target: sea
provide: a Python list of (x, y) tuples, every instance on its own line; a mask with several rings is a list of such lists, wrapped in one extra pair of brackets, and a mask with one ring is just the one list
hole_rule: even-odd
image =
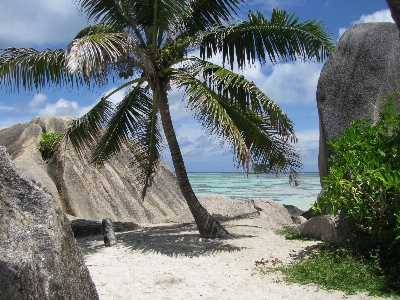
[(316, 202), (317, 197), (321, 190), (319, 175), (318, 173), (301, 173), (299, 182), (297, 186), (291, 186), (289, 182), (289, 174), (282, 174), (278, 175), (270, 174), (256, 174), (234, 173), (189, 173), (188, 176), (194, 192), (199, 199), (204, 196), (210, 194), (220, 194), (233, 199), (244, 201), (250, 198), (268, 198), (283, 204), (293, 205), (302, 210), (307, 210)]

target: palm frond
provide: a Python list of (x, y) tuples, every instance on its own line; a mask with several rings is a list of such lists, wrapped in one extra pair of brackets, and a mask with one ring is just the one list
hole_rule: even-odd
[(127, 21), (121, 12), (119, 2), (121, 2), (117, 0), (113, 1), (107, 0), (74, 0), (77, 2), (78, 6), (82, 12), (86, 15), (89, 20), (93, 20), (95, 22), (111, 24), (111, 25), (119, 27), (124, 27), (127, 25)]
[(82, 157), (87, 149), (91, 149), (95, 144), (104, 130), (104, 126), (111, 116), (113, 111), (113, 104), (104, 98), (102, 98), (90, 111), (78, 119), (72, 122), (66, 129), (64, 135), (62, 139), (69, 140), (78, 154)]
[[(158, 30), (166, 31), (181, 18), (182, 13), (186, 10), (186, 0), (139, 0), (135, 2), (136, 15), (142, 25), (146, 22), (148, 27), (153, 26), (159, 28)], [(147, 12), (143, 14), (142, 12)]]
[(153, 105), (151, 113), (147, 116), (145, 129), (141, 135), (137, 135), (136, 140), (137, 143), (143, 150), (139, 152), (136, 156), (136, 160), (141, 162), (142, 168), (141, 176), (140, 177), (144, 179), (144, 185), (142, 191), (142, 199), (144, 200), (148, 187), (152, 184), (153, 177), (157, 169), (160, 159), (160, 154), (164, 146), (163, 137), (161, 129), (158, 118), (158, 108), (157, 93), (153, 93)]
[(90, 25), (83, 29), (78, 32), (74, 39), (80, 39), (84, 37), (96, 34), (107, 33), (124, 33), (124, 27), (118, 26), (112, 24), (106, 23), (97, 23), (99, 24), (94, 24)]
[[(247, 93), (256, 95), (265, 99), (258, 105), (262, 105), (262, 110), (253, 110), (251, 105), (242, 106), (243, 102), (235, 98), (231, 99), (226, 97), (216, 89), (209, 85), (208, 78), (201, 80), (197, 77), (180, 70), (173, 75), (179, 87), (186, 87), (186, 96), (188, 108), (192, 111), (198, 121), (210, 136), (222, 142), (227, 142), (233, 150), (236, 161), (242, 168), (248, 169), (251, 161), (268, 165), (271, 171), (283, 171), (291, 167), (296, 169), (302, 167), (298, 154), (290, 143), (297, 142), (293, 129), (293, 125), (286, 115), (279, 109), (272, 112), (273, 118), (268, 113), (268, 107), (278, 107), (259, 90), (248, 90)], [(247, 83), (243, 78), (241, 83)], [(264, 102), (267, 98), (269, 101)]]
[(130, 139), (136, 137), (136, 132), (140, 131), (143, 126), (145, 116), (148, 115), (148, 111), (151, 110), (151, 100), (141, 87), (138, 85), (130, 91), (128, 91), (122, 100), (115, 108), (112, 114), (104, 125), (105, 129), (100, 140), (99, 139), (92, 153), (92, 161), (97, 165), (102, 165), (111, 157), (121, 151), (121, 146), (129, 142)]
[(65, 54), (63, 50), (51, 50), (47, 49), (40, 52), (34, 49), (30, 48), (11, 47), (0, 50), (0, 85), (7, 90), (14, 91), (18, 91), (21, 87), (28, 90), (37, 89), (41, 89), (46, 87), (61, 86), (71, 87), (77, 85), (84, 84), (85, 82), (80, 74), (72, 74), (65, 66)]
[(262, 164), (268, 172), (280, 173), (291, 169), (296, 171), (301, 169), (302, 165), (300, 157), (293, 145), (293, 141), (297, 141), (294, 135), (290, 136), (277, 132), (270, 124), (269, 120), (256, 113), (250, 109), (245, 112), (237, 106), (233, 106), (224, 100), (219, 102), (230, 117), (232, 121), (240, 132), (251, 155), (252, 162), (258, 164)]
[(193, 77), (200, 76), (208, 86), (208, 88), (231, 105), (240, 108), (245, 112), (250, 109), (264, 118), (269, 120), (270, 128), (281, 134), (292, 138), (295, 142), (293, 124), (289, 118), (277, 104), (263, 93), (252, 81), (248, 81), (244, 76), (235, 73), (225, 68), (213, 63), (199, 59), (193, 58), (190, 65), (187, 69), (188, 73)]
[(303, 22), (299, 22), (299, 18), (282, 10), (274, 9), (272, 15), (271, 20), (267, 20), (259, 11), (257, 15), (250, 12), (248, 16), (249, 21), (227, 26), (221, 26), (212, 31), (204, 33), (200, 46), (200, 57), (209, 59), (217, 53), (222, 54), (223, 62), (229, 64), (232, 70), (235, 62), (239, 68), (243, 68), (248, 64), (253, 64), (257, 58), (263, 64), (267, 63), (267, 58), (272, 62), (302, 59), (307, 59), (321, 61), (334, 51), (334, 45), (331, 37), (322, 23), (314, 19)]
[(185, 15), (183, 19), (184, 23), (185, 30), (191, 34), (201, 31), (211, 30), (214, 27), (222, 25), (222, 22), (228, 22), (232, 21), (241, 3), (245, 2), (241, 0), (216, 0), (212, 1), (202, 0), (193, 0), (188, 2), (185, 11)]
[(235, 127), (225, 109), (220, 105), (218, 95), (209, 89), (205, 83), (187, 73), (180, 72), (173, 77), (180, 87), (186, 87), (185, 91), (187, 104), (188, 108), (190, 109), (197, 120), (207, 132), (210, 135), (221, 140), (225, 139), (231, 145), (239, 163), (243, 166), (247, 164), (251, 155), (239, 130)]
[(88, 80), (95, 78), (103, 80), (106, 80), (107, 70), (110, 66), (114, 65), (123, 58), (129, 56), (133, 48), (134, 43), (129, 36), (123, 33), (96, 33), (82, 38), (73, 40), (66, 50), (66, 64), (69, 72), (81, 74)]
[(144, 198), (147, 189), (151, 184), (153, 177), (158, 165), (160, 157), (160, 152), (164, 145), (162, 135), (158, 123), (157, 110), (157, 106), (143, 88), (138, 85), (136, 87), (127, 92), (123, 100), (118, 104), (113, 113), (107, 121), (101, 137), (94, 148), (92, 154), (92, 161), (97, 165), (102, 165), (113, 156), (119, 153), (123, 147), (127, 147), (135, 158), (135, 162), (132, 163), (132, 169), (134, 174), (138, 181), (143, 183), (142, 197)]

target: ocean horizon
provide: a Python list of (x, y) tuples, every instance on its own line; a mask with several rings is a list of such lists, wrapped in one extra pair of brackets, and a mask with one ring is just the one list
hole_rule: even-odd
[(282, 174), (278, 175), (272, 174), (258, 174), (239, 172), (189, 172), (188, 176), (194, 192), (199, 199), (209, 194), (218, 194), (226, 196), (232, 199), (244, 201), (251, 198), (267, 198), (288, 205), (293, 205), (302, 210), (308, 210), (316, 201), (321, 189), (319, 176), (319, 172), (305, 172), (300, 174), (300, 181), (298, 186), (292, 187), (289, 182), (289, 174)]

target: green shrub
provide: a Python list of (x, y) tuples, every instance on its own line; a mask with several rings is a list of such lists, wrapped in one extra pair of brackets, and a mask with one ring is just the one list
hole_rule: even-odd
[(397, 300), (400, 295), (400, 279), (398, 275), (399, 269), (398, 265), (395, 260), (390, 259), (390, 265), (383, 264), (379, 250), (363, 252), (359, 249), (350, 247), (340, 247), (327, 244), (322, 244), (308, 249), (308, 258), (297, 261), (292, 264), (285, 266), (279, 266), (273, 269), (262, 269), (261, 272), (270, 271), (281, 271), (285, 277), (285, 281), (289, 283), (308, 284), (312, 283), (329, 290), (339, 290), (344, 292), (348, 295), (360, 292), (365, 292), (370, 296), (393, 297)]
[(330, 175), (323, 178), (324, 192), (320, 199), (313, 207), (314, 212), (325, 213), (329, 210), (332, 214), (336, 214), (341, 209), (357, 228), (371, 235), (377, 243), (391, 243), (400, 237), (400, 114), (399, 109), (395, 108), (394, 100), (398, 94), (392, 94), (380, 107), (379, 120), (374, 123), (364, 119), (353, 121), (342, 137), (336, 140), (329, 140), (328, 144), (334, 152), (329, 161), (331, 162)]
[(41, 139), (39, 143), (39, 151), (41, 152), (43, 160), (48, 161), (52, 156), (56, 150), (60, 140), (61, 140), (61, 135), (57, 133), (43, 133)]

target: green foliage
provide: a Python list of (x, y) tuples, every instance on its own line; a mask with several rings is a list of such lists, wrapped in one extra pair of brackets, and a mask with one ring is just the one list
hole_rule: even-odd
[(284, 236), (286, 239), (291, 240), (302, 240), (304, 241), (309, 240), (307, 241), (314, 240), (321, 240), (313, 237), (303, 236), (302, 236), (297, 228), (293, 226), (289, 226), (289, 227), (284, 228), (275, 232), (276, 234)]
[(300, 234), (298, 230), (296, 230), (296, 228), (292, 226), (291, 226), (280, 230), (276, 231), (276, 234), (284, 236), (285, 238), (290, 240), (293, 239), (304, 239)]
[(285, 276), (285, 280), (290, 283), (308, 284), (313, 283), (330, 290), (339, 290), (349, 294), (353, 294), (359, 292), (366, 292), (373, 296), (400, 296), (400, 290), (399, 288), (400, 280), (397, 275), (399, 270), (398, 262), (391, 260), (390, 264), (382, 262), (382, 255), (377, 251), (361, 251), (357, 249), (349, 247), (338, 247), (325, 244), (309, 249), (308, 258), (287, 266), (280, 266), (273, 271), (281, 271)]
[(56, 150), (59, 143), (62, 137), (60, 134), (56, 133), (43, 133), (41, 139), (39, 143), (39, 150), (42, 154), (42, 158), (46, 161), (48, 161), (52, 156)]
[(392, 94), (380, 107), (379, 120), (374, 123), (364, 119), (353, 121), (340, 139), (328, 141), (328, 145), (333, 149), (334, 153), (330, 159), (331, 164), (330, 175), (324, 178), (324, 193), (320, 198), (320, 202), (313, 205), (313, 210), (317, 212), (325, 212), (329, 210), (334, 215), (340, 210), (344, 211), (355, 227), (371, 235), (374, 241), (380, 243), (390, 243), (400, 236), (400, 161), (399, 157), (400, 151), (400, 116), (399, 109), (395, 108), (394, 99), (398, 95)]

